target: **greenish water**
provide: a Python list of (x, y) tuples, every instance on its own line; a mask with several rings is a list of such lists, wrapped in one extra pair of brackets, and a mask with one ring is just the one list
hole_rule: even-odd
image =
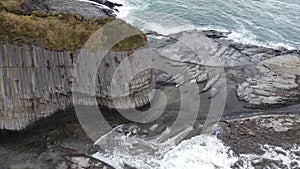
[(227, 31), (232, 31), (230, 38), (240, 42), (254, 44), (262, 46), (277, 47), (281, 46), (291, 49), (300, 49), (300, 0), (124, 0), (115, 0), (115, 1), (126, 5), (120, 9), (120, 16), (135, 25), (143, 29), (150, 29), (165, 34), (183, 31), (189, 29), (211, 29)]

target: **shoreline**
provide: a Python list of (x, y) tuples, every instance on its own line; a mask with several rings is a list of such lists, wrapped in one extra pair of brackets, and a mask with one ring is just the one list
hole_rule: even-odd
[[(228, 79), (224, 111), (221, 120), (214, 121), (208, 126), (216, 129), (213, 134), (236, 153), (237, 157), (241, 158), (241, 163), (247, 162), (255, 167), (278, 166), (282, 169), (287, 161), (279, 161), (262, 155), (267, 154), (270, 147), (270, 153), (276, 152), (278, 159), (286, 157), (290, 158), (286, 152), (295, 151), (290, 147), (300, 145), (300, 103), (298, 91), (300, 84), (300, 77), (296, 64), (288, 69), (284, 66), (295, 58), (300, 59), (300, 50), (291, 50), (281, 47), (277, 49), (256, 45), (237, 42), (228, 38), (231, 33), (213, 30), (202, 30), (194, 29), (167, 35), (163, 35), (153, 31), (143, 31), (149, 36), (153, 36), (156, 41), (149, 41), (153, 46), (157, 45), (156, 49), (159, 55), (158, 62), (167, 67), (167, 63), (179, 70), (182, 68), (190, 70), (193, 74), (194, 81), (202, 91), (183, 91), (191, 98), (196, 95), (201, 95), (201, 102), (213, 104), (210, 99), (219, 96), (219, 88), (214, 86), (220, 78), (209, 74), (210, 68), (216, 68), (212, 65), (205, 65), (200, 62), (194, 62), (197, 52), (193, 53), (182, 45), (178, 45), (180, 41), (175, 40), (182, 38), (184, 34), (188, 37), (208, 37), (205, 42), (211, 42), (211, 47), (217, 47), (213, 55), (229, 61), (232, 65), (225, 69), (224, 73)], [(134, 124), (129, 122), (121, 114), (103, 111), (102, 115), (114, 130), (101, 137), (107, 137), (108, 142), (102, 142), (103, 146), (97, 146), (86, 134), (77, 118), (76, 113), (72, 105), (64, 110), (54, 113), (48, 117), (43, 118), (22, 130), (8, 130), (0, 129), (0, 168), (20, 167), (37, 168), (56, 168), (60, 169), (76, 167), (87, 168), (99, 167), (112, 169), (108, 162), (93, 158), (90, 153), (101, 152), (109, 152), (111, 147), (116, 148), (128, 147), (136, 134), (142, 142), (139, 150), (151, 151), (151, 146), (163, 149), (160, 143), (150, 141), (168, 129), (172, 130), (173, 119), (177, 120), (177, 110), (182, 107), (181, 102), (184, 98), (178, 91), (179, 86), (175, 78), (186, 74), (170, 74), (162, 78), (157, 78), (164, 73), (159, 72), (155, 73), (155, 88), (164, 90), (170, 97), (164, 114), (154, 121), (146, 124)], [(202, 133), (203, 116), (205, 121), (209, 114), (205, 114), (210, 107), (199, 102), (200, 109), (190, 132), (183, 140), (188, 141)], [(126, 163), (131, 151), (122, 152), (116, 155), (112, 150), (108, 156), (119, 157), (125, 157), (124, 164), (127, 168)], [(273, 86), (280, 88), (269, 91), (259, 85), (274, 81)], [(209, 149), (204, 136), (204, 142), (196, 145), (206, 147), (213, 154), (216, 149)], [(128, 141), (127, 145), (114, 145), (115, 141), (124, 141)], [(173, 53), (167, 53), (180, 47), (177, 53), (180, 57), (176, 58)], [(184, 122), (189, 121), (188, 116), (187, 119), (180, 119), (184, 127), (188, 126)], [(300, 149), (291, 153), (300, 158)], [(300, 164), (300, 159), (299, 163), (291, 162), (286, 165), (296, 166)], [(182, 85), (192, 83), (184, 78)], [(252, 63), (251, 67), (243, 67), (245, 63)], [(290, 68), (295, 72), (295, 77), (291, 77), (291, 73)], [(261, 75), (253, 80), (248, 80), (258, 74)], [(198, 104), (197, 99), (188, 106)], [(194, 113), (187, 106), (185, 111)], [(234, 167), (239, 168), (241, 164), (237, 162)], [(203, 79), (199, 78), (201, 74), (207, 75)], [(277, 99), (279, 94), (284, 99)], [(109, 135), (115, 131), (117, 135)], [(287, 81), (288, 84), (278, 85)], [(135, 127), (142, 129), (134, 131)], [(134, 154), (136, 149), (132, 145)], [(273, 71), (277, 74), (268, 74)], [(186, 159), (193, 157), (187, 155)], [(177, 148), (175, 143), (172, 148)], [(134, 155), (129, 157), (135, 159)], [(87, 108), (85, 112), (90, 112)], [(187, 150), (187, 154), (192, 153)], [(262, 160), (257, 163), (257, 159)], [(256, 92), (257, 87), (260, 91)]]
[[(163, 33), (156, 29), (157, 30), (150, 30), (143, 28), (140, 27), (141, 30), (146, 33), (150, 31), (159, 34), (167, 36), (173, 34), (181, 33), (182, 32), (195, 30), (204, 32), (211, 31), (221, 34), (226, 34), (226, 38), (224, 37), (227, 40), (231, 40), (235, 42), (235, 43), (239, 43), (245, 45), (251, 45), (261, 47), (278, 50), (284, 49), (292, 51), (296, 51), (300, 52), (300, 45), (299, 48), (292, 46), (288, 44), (284, 44), (281, 42), (270, 42), (266, 43), (244, 37), (242, 33), (241, 33), (223, 28), (212, 28), (212, 27), (208, 25), (204, 26), (197, 26), (187, 21), (190, 25), (182, 29), (182, 25), (177, 28), (170, 28), (173, 30), (177, 30), (170, 33)], [(76, 0), (90, 3), (94, 5), (99, 5), (100, 10), (103, 5), (114, 12), (112, 14), (121, 19), (123, 19), (127, 22), (135, 26), (138, 26), (133, 24), (131, 18), (127, 18), (129, 14), (130, 14), (132, 10), (138, 9), (138, 7), (129, 5), (126, 5), (126, 0), (109, 0), (105, 2), (112, 5), (113, 6), (108, 6), (103, 3), (99, 2), (102, 0)], [(164, 25), (158, 25), (162, 28), (167, 30), (167, 27), (164, 28)]]
[(195, 31), (203, 32), (207, 37), (214, 39), (222, 39), (228, 41), (232, 41), (233, 43), (242, 45), (255, 47), (262, 48), (270, 49), (276, 51), (280, 50), (285, 51), (292, 53), (294, 52), (300, 54), (300, 48), (298, 49), (295, 48), (289, 49), (289, 47), (282, 46), (274, 47), (266, 45), (261, 45), (254, 43), (244, 43), (234, 39), (230, 38), (230, 35), (234, 32), (232, 32), (228, 30), (214, 29), (190, 28), (192, 29), (182, 30), (178, 31), (178, 32), (167, 34), (162, 34), (153, 30), (141, 30), (147, 35), (155, 34), (155, 35), (163, 37), (167, 37), (175, 34), (179, 34), (184, 32)]
[[(98, 151), (97, 147), (91, 149), (91, 147), (94, 143), (87, 137), (78, 122), (75, 113), (71, 111), (49, 118), (46, 123), (41, 122), (31, 129), (17, 132), (11, 132), (4, 134), (0, 131), (1, 138), (0, 141), (0, 145), (4, 145), (0, 150), (0, 154), (10, 157), (11, 155), (15, 156), (9, 160), (0, 159), (2, 167), (13, 165), (14, 166), (21, 166), (25, 163), (34, 166), (46, 166), (54, 168), (67, 166), (69, 165), (76, 166), (80, 166), (81, 162), (89, 161), (89, 166), (97, 166), (101, 165), (111, 169), (111, 166), (104, 162), (94, 158), (91, 154), (94, 151)], [(271, 139), (273, 135), (287, 139), (289, 143), (300, 143), (298, 138), (300, 134), (295, 134), (291, 135), (292, 132), (285, 132), (288, 128), (295, 129), (300, 128), (300, 124), (291, 124), (289, 128), (276, 126), (279, 131), (270, 131), (262, 129), (269, 127), (258, 125), (265, 119), (271, 120), (270, 122), (282, 119), (292, 119), (290, 120), (297, 119), (298, 123), (300, 122), (300, 114), (291, 116), (290, 115), (262, 116), (227, 121), (227, 120), (218, 122), (218, 126), (221, 127), (222, 133), (218, 132), (218, 138), (221, 139), (225, 146), (230, 147), (239, 158), (242, 155), (247, 155), (250, 157), (255, 157), (256, 153), (258, 156), (266, 150), (261, 150), (260, 143), (266, 143), (262, 145), (274, 147), (275, 146), (281, 147), (282, 145), (285, 151), (289, 151), (289, 147), (280, 140), (277, 143), (275, 139)], [(270, 159), (269, 161), (264, 161), (255, 165), (260, 166), (276, 163)], [(49, 154), (49, 152), (53, 152), (57, 158), (53, 161), (51, 161), (53, 155)], [(290, 138), (282, 137), (287, 133), (288, 133)], [(266, 138), (270, 138), (269, 142), (263, 142)], [(253, 125), (253, 122), (260, 122), (258, 124)], [(48, 163), (43, 161), (43, 160), (49, 159)], [(10, 149), (10, 153), (8, 154), (7, 148)], [(200, 134), (194, 133), (195, 137)], [(261, 132), (268, 132), (262, 135)], [(29, 140), (25, 142), (21, 140)], [(25, 157), (24, 152), (26, 153), (26, 159)], [(19, 139), (21, 136), (23, 139)], [(261, 140), (258, 142), (255, 140)], [(15, 153), (19, 155), (14, 155)]]
[[(296, 46), (292, 46), (289, 44), (285, 44), (281, 42), (269, 42), (267, 43), (255, 40), (250, 38), (246, 38), (244, 34), (231, 30), (224, 28), (219, 28), (212, 27), (208, 25), (202, 26), (196, 26), (188, 21), (186, 22), (190, 25), (188, 26), (178, 26), (177, 28), (171, 27), (164, 27), (164, 25), (157, 24), (159, 25), (159, 27), (164, 29), (167, 30), (177, 30), (170, 33), (166, 34), (156, 29), (151, 30), (145, 29), (141, 27), (139, 28), (145, 32), (150, 31), (157, 32), (158, 34), (162, 34), (167, 35), (174, 34), (186, 31), (196, 30), (201, 31), (213, 31), (227, 34), (227, 40), (232, 40), (237, 43), (240, 43), (246, 45), (250, 45), (274, 49), (284, 49), (291, 50), (300, 51), (300, 46), (294, 47)], [(138, 9), (138, 6), (126, 5), (126, 0), (114, 0), (123, 5), (120, 7), (115, 8), (118, 9), (122, 9), (122, 12), (116, 13), (115, 12), (116, 16), (122, 19), (131, 24), (133, 23), (131, 19), (135, 19), (133, 18), (126, 18), (133, 10)], [(150, 23), (152, 24), (156, 24), (158, 23)], [(95, 0), (91, 0), (89, 1), (93, 1)], [(135, 27), (136, 25), (133, 24)], [(176, 15), (175, 18), (177, 17)]]
[[(285, 104), (281, 105), (277, 105), (280, 107), (276, 108), (278, 107), (267, 106), (266, 108), (254, 108), (250, 107), (245, 110), (251, 110), (243, 112), (245, 111), (235, 112), (237, 111), (230, 112), (222, 117), (222, 120), (237, 120), (251, 117), (260, 116), (259, 114), (263, 112), (265, 112), (261, 115), (263, 116), (267, 114), (273, 116), (271, 115), (277, 116), (275, 115), (288, 114), (296, 114), (300, 113), (300, 109), (299, 111), (300, 104), (294, 104), (290, 105), (288, 104)], [(70, 107), (65, 110), (61, 111), (58, 111), (58, 113), (53, 113), (51, 116), (43, 118), (37, 121), (36, 124), (33, 124), (29, 126), (22, 130), (16, 132), (28, 131), (49, 119), (56, 118), (57, 116), (59, 117), (61, 113), (64, 114), (73, 110), (75, 110), (71, 107)], [(204, 35), (211, 39), (231, 41), (226, 39), (228, 32), (220, 32), (213, 30), (207, 30), (205, 31), (201, 31)], [(234, 44), (237, 44), (244, 45), (250, 48), (261, 48), (264, 50), (269, 50), (280, 53), (289, 53), (296, 54), (300, 55), (300, 51), (298, 50), (290, 50), (283, 48), (277, 50), (272, 48), (267, 48), (259, 46), (253, 45), (247, 45), (239, 43), (234, 42)], [(168, 37), (168, 36), (160, 34), (156, 32), (152, 31), (146, 31), (144, 32), (147, 36), (152, 35), (153, 35), (157, 37), (163, 36), (161, 37)], [(6, 131), (10, 132), (10, 131), (14, 132), (16, 130), (11, 130), (1, 129), (0, 131)], [(272, 111), (276, 111), (276, 113), (272, 113)], [(183, 33), (182, 31), (178, 34)], [(183, 31), (186, 32), (190, 32), (188, 31)], [(192, 31), (196, 31), (198, 30), (194, 30)]]

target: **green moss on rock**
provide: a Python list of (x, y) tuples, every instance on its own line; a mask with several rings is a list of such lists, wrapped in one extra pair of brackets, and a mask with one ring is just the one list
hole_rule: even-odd
[(118, 19), (117, 19), (113, 22), (107, 23), (106, 25), (94, 33), (85, 44), (87, 46), (84, 46), (93, 50), (91, 51), (103, 50), (107, 50), (111, 49), (117, 51), (125, 50), (126, 51), (130, 51), (141, 47), (146, 46), (147, 39), (145, 35), (138, 28), (134, 27), (122, 20)]
[[(97, 18), (87, 18), (77, 15), (62, 13), (46, 13), (42, 11), (34, 11), (29, 14), (20, 14), (20, 7), (24, 1), (22, 0), (0, 0), (0, 41), (19, 42), (30, 44), (36, 44), (51, 50), (55, 50), (59, 51), (64, 50), (75, 50), (82, 47), (86, 42), (94, 33), (105, 25), (113, 21), (119, 21), (126, 24), (126, 28), (136, 30), (136, 28), (115, 17)], [(116, 51), (132, 50), (146, 45), (146, 37), (140, 30), (140, 34), (127, 38), (116, 44), (112, 49)], [(107, 39), (114, 35), (107, 34)], [(122, 30), (125, 35), (127, 30)]]

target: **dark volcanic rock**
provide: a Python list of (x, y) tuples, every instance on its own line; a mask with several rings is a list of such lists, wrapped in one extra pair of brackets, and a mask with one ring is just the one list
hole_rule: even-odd
[(100, 169), (104, 168), (111, 169), (112, 167), (86, 154), (89, 148), (93, 145), (93, 141), (87, 136), (81, 127), (73, 110), (69, 112), (61, 113), (44, 121), (38, 122), (34, 127), (21, 131), (8, 131), (0, 130), (0, 169), (13, 168), (34, 168), (55, 169), (53, 168), (64, 169), (68, 168), (70, 169), (87, 168)]
[(230, 146), (234, 152), (238, 154), (242, 158), (232, 167), (239, 169), (249, 165), (249, 163), (255, 168), (263, 169), (264, 168), (298, 168), (300, 164), (299, 163), (300, 155), (299, 157), (300, 134), (299, 130), (300, 124), (300, 119), (299, 115), (285, 114), (287, 115), (273, 115), (259, 116), (242, 119), (229, 120), (218, 123), (222, 129), (222, 132), (217, 136), (224, 141), (226, 145)]
[(243, 83), (238, 85), (237, 94), (240, 98), (244, 100), (253, 105), (262, 105), (287, 104), (291, 102), (300, 102), (300, 96), (299, 83), (296, 79), (300, 74), (300, 55), (282, 55), (263, 61), (256, 65), (256, 68), (260, 73), (252, 77), (247, 78)]
[(113, 169), (113, 168), (109, 166), (94, 158), (84, 154), (76, 154), (72, 155), (73, 154), (65, 156), (65, 161), (62, 162), (55, 168), (60, 169), (67, 169), (65, 168), (72, 169), (84, 169), (88, 168), (95, 169)]
[[(75, 0), (67, 0), (69, 1), (61, 0), (46, 0), (48, 1), (42, 0), (25, 0), (24, 3), (21, 8), (21, 11), (26, 14), (30, 14), (32, 11), (36, 11), (38, 10), (43, 11), (47, 13), (50, 12), (54, 13), (55, 12), (63, 12), (75, 14), (79, 14), (88, 17), (93, 17), (102, 18), (108, 16), (114, 16), (116, 11), (115, 7), (122, 6), (121, 4), (118, 4), (107, 1), (94, 0), (94, 2), (96, 2), (100, 4), (100, 5), (98, 5), (87, 2)], [(100, 6), (102, 4), (104, 7)]]
[[(230, 88), (227, 94), (229, 96), (237, 95), (238, 99), (235, 103), (244, 104), (246, 108), (257, 108), (280, 107), (299, 103), (300, 99), (299, 82), (298, 78), (300, 73), (300, 55), (298, 51), (281, 48), (275, 49), (246, 44), (237, 43), (226, 38), (230, 32), (221, 32), (210, 30), (203, 31), (193, 30), (178, 33), (167, 36), (163, 36), (153, 32), (148, 32), (149, 39), (153, 39), (153, 36), (158, 38), (148, 42), (155, 47), (159, 56), (169, 61), (165, 62), (173, 67), (177, 67), (183, 71), (190, 72), (190, 76), (189, 81), (185, 80), (183, 83), (190, 83), (197, 82), (206, 84), (202, 91), (205, 92), (210, 91), (214, 92), (223, 87), (213, 87), (214, 81), (219, 75), (209, 75), (210, 70), (223, 69), (221, 72), (226, 72), (227, 80), (236, 87), (227, 86)], [(165, 80), (158, 80), (157, 83), (165, 83)], [(236, 111), (242, 111), (241, 109)]]
[(99, 7), (99, 6), (86, 2), (79, 1), (75, 0), (67, 0), (69, 1), (61, 0), (49, 0), (49, 12), (63, 12), (75, 14), (80, 14), (87, 17), (93, 17), (102, 18), (104, 17), (113, 15), (114, 12), (111, 10)]
[(290, 145), (296, 144), (300, 145), (300, 132), (298, 131), (300, 127), (300, 117), (297, 115), (267, 115), (259, 117), (258, 116), (241, 119), (229, 120), (220, 122), (223, 132), (218, 136), (236, 152), (240, 154), (254, 153), (261, 154), (260, 146), (265, 144), (282, 147), (289, 148)]
[(89, 0), (92, 1), (96, 2), (102, 4), (103, 4), (112, 9), (114, 9), (116, 7), (124, 6), (121, 4), (115, 3), (105, 0)]
[(28, 0), (24, 1), (24, 3), (21, 8), (23, 9), (25, 13), (32, 13), (30, 12), (35, 11), (40, 10), (48, 13), (49, 11), (49, 1), (41, 0)]
[(221, 38), (225, 38), (231, 33), (229, 32), (221, 32), (213, 30), (203, 30), (203, 33), (208, 37), (216, 39)]

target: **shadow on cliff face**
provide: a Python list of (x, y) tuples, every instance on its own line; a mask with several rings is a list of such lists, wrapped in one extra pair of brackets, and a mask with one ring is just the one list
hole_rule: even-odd
[(68, 160), (68, 156), (85, 156), (84, 154), (93, 143), (85, 134), (80, 125), (73, 110), (70, 110), (65, 112), (57, 114), (49, 119), (40, 121), (35, 125), (23, 131), (14, 131), (0, 130), (0, 168), (56, 168), (59, 164), (63, 162), (70, 166), (72, 162)]
[[(25, 129), (20, 131), (4, 130), (0, 130), (0, 169), (15, 168), (47, 168), (51, 169), (56, 168), (67, 168), (86, 167), (101, 168), (105, 167), (109, 169), (112, 167), (86, 154), (94, 143), (87, 135), (82, 128), (78, 120), (74, 109), (70, 109), (66, 111), (57, 113), (51, 117), (39, 120), (35, 124), (30, 126)], [(113, 127), (129, 122), (117, 112), (106, 108), (101, 108), (107, 122)], [(89, 114), (89, 109), (87, 106), (86, 110)], [(142, 109), (147, 109), (147, 107), (143, 107)], [(88, 165), (84, 163), (88, 161)]]

